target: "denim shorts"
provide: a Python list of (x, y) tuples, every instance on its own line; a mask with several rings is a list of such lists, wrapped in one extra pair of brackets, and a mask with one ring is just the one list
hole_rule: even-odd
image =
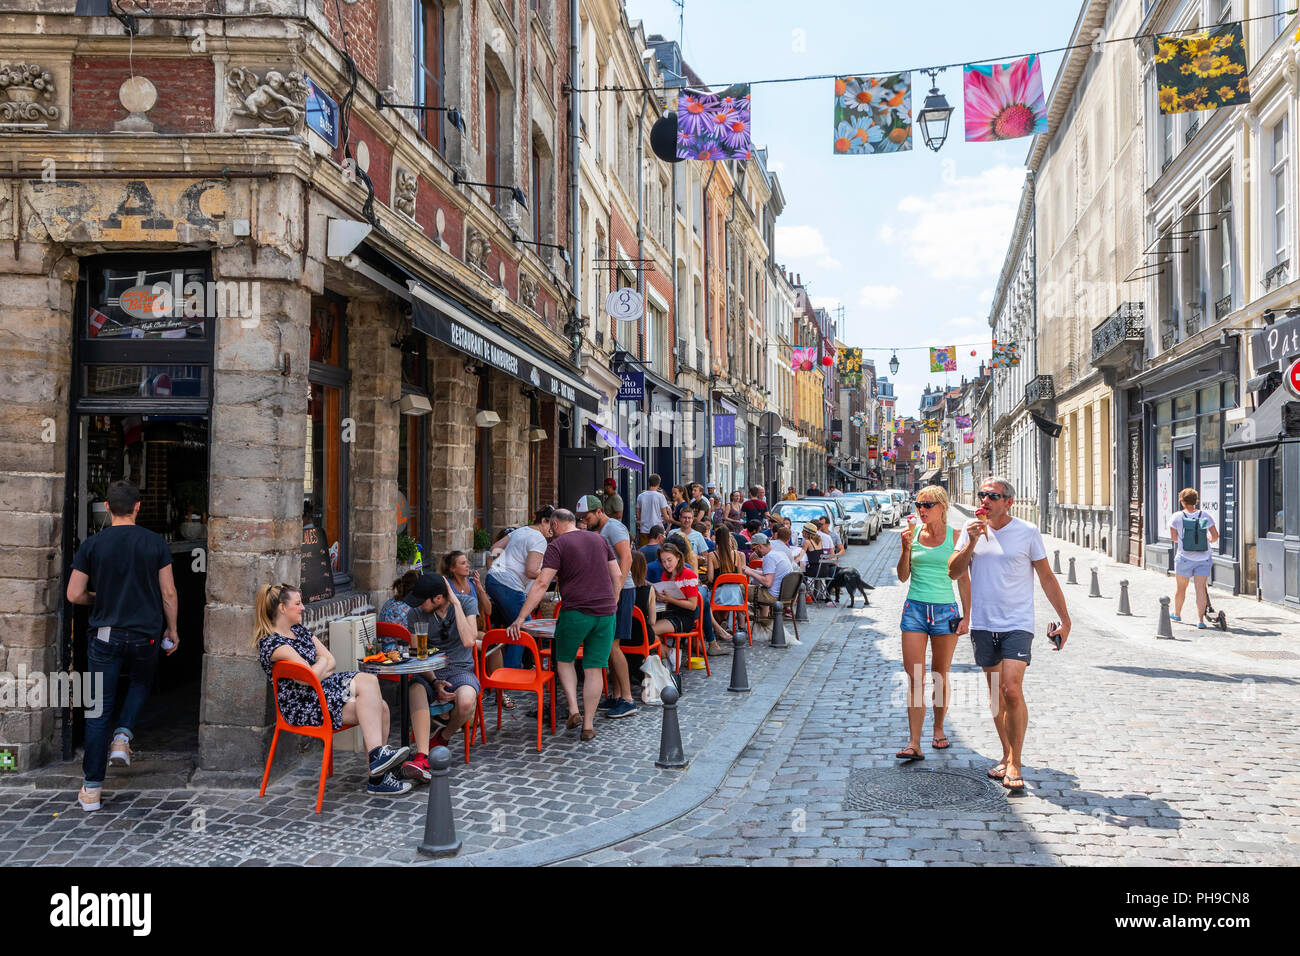
[(939, 636), (952, 634), (949, 624), (952, 619), (962, 617), (957, 603), (930, 603), (911, 600), (906, 600), (901, 621), (902, 632), (922, 633), (931, 636)]
[(1180, 551), (1175, 559), (1175, 571), (1176, 575), (1189, 578), (1196, 577), (1208, 577), (1211, 573), (1213, 565), (1212, 558), (1208, 556), (1195, 560), (1188, 559), (1185, 554)]

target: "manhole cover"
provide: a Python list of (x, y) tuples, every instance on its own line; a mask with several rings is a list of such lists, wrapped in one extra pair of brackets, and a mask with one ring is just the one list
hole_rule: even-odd
[(868, 811), (901, 811), (916, 810), (1004, 808), (1006, 804), (1005, 790), (981, 771), (933, 770), (913, 766), (860, 770), (850, 774), (845, 800), (845, 809)]
[(1295, 653), (1287, 651), (1247, 650), (1236, 650), (1235, 653), (1252, 659), (1271, 660), (1300, 660), (1300, 656)]

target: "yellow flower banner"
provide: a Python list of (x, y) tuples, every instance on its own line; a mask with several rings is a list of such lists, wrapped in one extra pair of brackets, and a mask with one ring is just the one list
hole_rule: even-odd
[(1159, 110), (1164, 114), (1215, 109), (1222, 106), (1233, 106), (1250, 102), (1250, 94), (1246, 53), (1241, 22), (1234, 22), (1208, 33), (1188, 36), (1170, 35), (1156, 37), (1155, 54)]

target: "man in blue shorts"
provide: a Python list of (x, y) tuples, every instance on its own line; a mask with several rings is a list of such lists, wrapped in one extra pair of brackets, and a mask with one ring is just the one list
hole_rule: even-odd
[(987, 774), (1013, 793), (1023, 793), (1022, 748), (1029, 718), (1021, 684), (1031, 659), (1031, 645), (1035, 631), (1033, 580), (1036, 574), (1048, 600), (1060, 618), (1060, 623), (1048, 629), (1049, 636), (1059, 637), (1058, 651), (1066, 644), (1071, 624), (1062, 588), (1050, 568), (1038, 527), (1011, 516), (1015, 489), (1005, 478), (993, 477), (983, 483), (979, 492), (980, 504), (976, 519), (967, 524), (949, 561), (949, 574), (954, 580), (969, 568), (971, 580), (971, 615), (970, 634), (976, 662), (985, 672), (989, 683), (994, 721), (1002, 746), (1002, 759)]

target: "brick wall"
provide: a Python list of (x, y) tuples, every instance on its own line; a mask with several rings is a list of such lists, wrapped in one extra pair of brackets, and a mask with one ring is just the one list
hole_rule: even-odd
[(477, 397), (478, 379), (463, 369), (467, 358), (464, 354), (435, 342), (430, 342), (433, 411), (430, 416), (429, 504), (431, 519), (431, 555), (440, 555), (452, 550), (471, 551), (474, 520), (474, 458), (477, 430), (474, 421)]
[[(147, 115), (158, 132), (211, 132), (214, 128), (214, 72), (211, 60), (201, 57), (134, 57), (134, 75), (146, 77), (156, 86), (158, 96), (156, 105)], [(111, 131), (115, 122), (126, 118), (129, 114), (119, 101), (118, 90), (122, 83), (132, 75), (132, 65), (126, 57), (73, 57), (69, 126), (70, 130)]]
[(343, 31), (347, 30), (346, 44), (361, 74), (373, 82), (378, 76), (378, 0), (358, 0), (354, 3), (341, 3), (343, 19), (341, 30), (337, 14), (338, 9), (332, 0), (325, 0), (322, 4), (328, 24), (331, 39), (341, 51), (345, 46)]

